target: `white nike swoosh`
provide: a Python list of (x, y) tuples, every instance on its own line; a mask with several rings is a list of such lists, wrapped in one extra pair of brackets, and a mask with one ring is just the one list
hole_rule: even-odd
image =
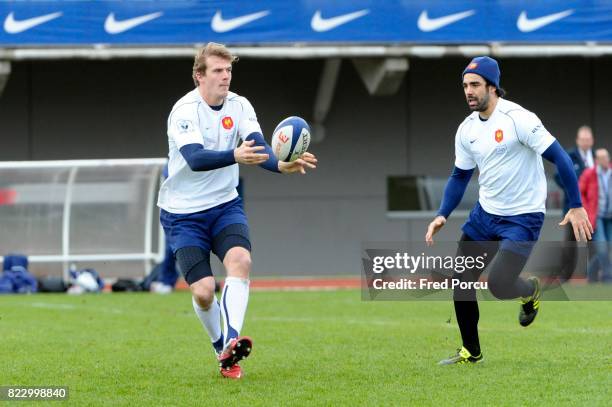
[(518, 18), (517, 23), (517, 28), (522, 32), (531, 32), (539, 29), (554, 22), (564, 18), (574, 13), (574, 9), (569, 9), (564, 11), (557, 13), (537, 18), (531, 19), (527, 17), (526, 11), (522, 11)]
[(311, 22), (311, 27), (314, 31), (319, 32), (323, 32), (331, 30), (339, 26), (361, 17), (369, 13), (369, 9), (365, 9), (358, 11), (334, 17), (326, 19), (322, 18), (320, 10), (317, 10), (313, 16)]
[(223, 19), (221, 11), (217, 11), (213, 17), (211, 22), (211, 26), (212, 30), (218, 33), (222, 33), (230, 31), (247, 24), (251, 22), (264, 17), (271, 13), (269, 10), (262, 11), (234, 18), (228, 19)]
[(11, 34), (15, 34), (20, 33), (59, 17), (64, 13), (60, 12), (57, 12), (41, 16), (26, 19), (18, 21), (14, 19), (14, 14), (12, 11), (6, 18), (4, 22), (4, 29), (7, 33)]
[(423, 10), (420, 14), (417, 23), (419, 29), (424, 32), (428, 32), (435, 31), (446, 26), (471, 16), (477, 12), (474, 10), (470, 10), (440, 17), (436, 18), (428, 18), (427, 10)]
[(145, 23), (154, 19), (158, 18), (163, 15), (162, 11), (149, 14), (120, 21), (116, 21), (114, 13), (110, 13), (107, 17), (105, 21), (104, 28), (107, 33), (112, 34), (118, 34), (129, 30), (137, 26)]

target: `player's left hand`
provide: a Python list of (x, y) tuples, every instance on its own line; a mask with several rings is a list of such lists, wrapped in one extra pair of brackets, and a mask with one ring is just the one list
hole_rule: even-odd
[(588, 218), (587, 211), (582, 207), (577, 208), (571, 208), (567, 213), (562, 222), (559, 223), (559, 226), (564, 226), (570, 223), (573, 229), (576, 241), (582, 241), (591, 240), (593, 231), (593, 228)]
[(278, 168), (281, 173), (288, 174), (299, 172), (302, 174), (306, 174), (306, 168), (315, 169), (317, 161), (316, 157), (312, 153), (306, 152), (299, 157), (296, 161), (288, 162), (278, 161)]

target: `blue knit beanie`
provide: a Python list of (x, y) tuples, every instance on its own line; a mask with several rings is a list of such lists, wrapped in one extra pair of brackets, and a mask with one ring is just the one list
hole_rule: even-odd
[(498, 64), (496, 60), (487, 56), (481, 56), (479, 57), (475, 57), (468, 65), (465, 69), (462, 74), (462, 78), (467, 73), (472, 73), (480, 75), (497, 88), (499, 88), (500, 74), (501, 76), (500, 70)]

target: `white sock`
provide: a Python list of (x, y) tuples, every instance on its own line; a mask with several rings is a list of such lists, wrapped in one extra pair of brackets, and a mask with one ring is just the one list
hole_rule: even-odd
[(221, 351), (223, 347), (223, 340), (221, 328), (220, 313), (220, 308), (216, 296), (215, 297), (209, 309), (207, 310), (202, 309), (196, 301), (194, 297), (192, 297), (192, 303), (195, 312), (209, 336), (214, 347), (217, 352)]
[(236, 277), (226, 277), (225, 284), (221, 301), (221, 310), (224, 323), (225, 340), (226, 344), (232, 339), (239, 336), (243, 323), (248, 302), (249, 290), (249, 280)]

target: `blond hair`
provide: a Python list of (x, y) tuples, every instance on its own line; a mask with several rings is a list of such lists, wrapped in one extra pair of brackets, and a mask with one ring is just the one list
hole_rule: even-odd
[(238, 57), (232, 54), (226, 46), (222, 44), (211, 42), (209, 42), (196, 53), (192, 73), (192, 77), (196, 88), (199, 84), (196, 77), (196, 73), (205, 74), (206, 68), (207, 68), (206, 63), (207, 58), (211, 56), (216, 56), (229, 61), (233, 63), (237, 61)]

